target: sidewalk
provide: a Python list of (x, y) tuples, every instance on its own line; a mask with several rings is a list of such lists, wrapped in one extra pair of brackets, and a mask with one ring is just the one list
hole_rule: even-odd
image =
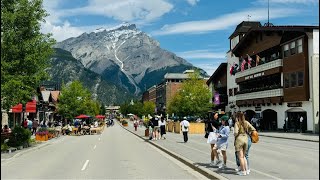
[[(145, 127), (138, 127), (137, 131), (134, 131), (133, 123), (129, 121), (128, 126), (123, 128), (145, 140), (147, 142), (155, 146), (181, 162), (197, 171), (210, 179), (279, 179), (278, 175), (271, 172), (258, 170), (253, 168), (249, 176), (237, 176), (235, 170), (236, 166), (233, 158), (234, 154), (231, 147), (227, 152), (228, 159), (227, 168), (223, 170), (219, 170), (217, 166), (213, 166), (209, 165), (209, 160), (210, 154), (208, 146), (204, 137), (203, 139), (203, 134), (190, 134), (188, 143), (183, 143), (182, 134), (167, 132), (166, 137), (168, 138), (165, 140), (148, 140), (148, 137), (144, 137)], [(319, 142), (319, 136), (312, 134), (287, 133), (275, 132), (259, 132), (259, 136), (266, 136), (276, 138), (288, 139)]]

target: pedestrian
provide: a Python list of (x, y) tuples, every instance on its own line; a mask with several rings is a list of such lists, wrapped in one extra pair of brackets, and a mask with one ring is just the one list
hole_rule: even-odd
[(34, 119), (34, 120), (32, 124), (32, 134), (36, 134), (37, 129), (39, 125), (39, 123), (37, 119)]
[(305, 132), (303, 130), (303, 121), (304, 119), (302, 115), (300, 115), (300, 133), (301, 133)]
[(233, 133), (234, 128), (233, 127), (233, 121), (231, 116), (230, 115), (228, 122), (229, 127), (231, 132)]
[(159, 119), (156, 117), (155, 116), (152, 120), (154, 121), (152, 121), (153, 125), (153, 140), (158, 140), (160, 139), (160, 135), (159, 131), (160, 133), (159, 123)]
[(31, 120), (27, 119), (28, 123), (28, 128), (31, 132), (32, 130), (32, 126), (33, 122)]
[(160, 127), (160, 131), (161, 139), (166, 139), (165, 135), (166, 133), (166, 120), (165, 122), (164, 117), (161, 117), (161, 119), (159, 123)]
[(23, 122), (23, 126), (26, 130), (28, 127), (28, 120), (26, 118)]
[(135, 131), (137, 131), (138, 123), (139, 122), (135, 119), (134, 118), (133, 124)]
[(153, 123), (153, 119), (154, 118), (150, 119), (148, 123), (149, 133), (149, 140), (152, 140), (154, 138), (153, 131), (154, 126)]
[(183, 121), (180, 122), (181, 131), (182, 131), (185, 144), (188, 140), (188, 134), (190, 123), (188, 122), (186, 117), (183, 117)]
[(220, 124), (218, 120), (218, 112), (215, 112), (213, 115), (213, 119), (210, 119), (206, 122), (207, 132), (209, 132), (207, 143), (210, 144), (211, 154), (211, 160), (210, 165), (213, 166), (217, 165), (214, 160), (215, 156), (214, 155), (213, 149), (215, 145), (217, 138), (216, 133), (217, 133), (220, 126)]
[(247, 152), (248, 146), (248, 134), (251, 134), (252, 131), (255, 131), (255, 129), (249, 122), (245, 120), (244, 114), (242, 112), (238, 112), (236, 116), (238, 122), (235, 123), (235, 133), (234, 131), (235, 138), (234, 143), (235, 141), (235, 149), (237, 153), (240, 163), (240, 171), (236, 174), (243, 176), (243, 175), (247, 175), (249, 173), (247, 172), (248, 168), (246, 158), (244, 158), (245, 153)]
[(214, 147), (213, 150), (215, 156), (218, 162), (217, 163), (218, 165), (221, 161), (219, 158), (219, 156), (217, 150), (221, 150), (221, 152), (223, 156), (223, 164), (219, 166), (219, 169), (223, 169), (226, 168), (227, 157), (226, 152), (226, 151), (228, 147), (228, 141), (230, 130), (229, 126), (228, 125), (228, 116), (225, 115), (221, 117), (221, 121), (222, 125), (220, 127), (218, 131), (218, 138), (217, 142)]
[(284, 127), (283, 125), (284, 132), (288, 132), (288, 126), (287, 128), (288, 124), (288, 117), (286, 117), (284, 121)]

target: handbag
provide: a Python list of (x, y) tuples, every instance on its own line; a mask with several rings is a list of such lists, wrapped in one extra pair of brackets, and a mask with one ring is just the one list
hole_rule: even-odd
[(211, 132), (210, 131), (207, 142), (209, 144), (216, 144), (217, 140), (218, 140), (218, 136), (217, 133)]

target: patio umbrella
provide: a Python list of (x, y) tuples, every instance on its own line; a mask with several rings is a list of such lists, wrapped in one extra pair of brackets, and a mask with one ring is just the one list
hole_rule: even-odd
[(90, 116), (83, 114), (80, 115), (74, 118), (81, 119), (90, 118)]
[(101, 115), (96, 115), (95, 117), (99, 119), (102, 119), (106, 117), (102, 115)]

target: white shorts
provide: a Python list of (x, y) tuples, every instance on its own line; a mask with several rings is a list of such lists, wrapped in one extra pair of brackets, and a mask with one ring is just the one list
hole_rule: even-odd
[(217, 149), (221, 149), (219, 150), (226, 151), (227, 149), (227, 144), (219, 144), (221, 145), (215, 144), (215, 146), (213, 146)]

